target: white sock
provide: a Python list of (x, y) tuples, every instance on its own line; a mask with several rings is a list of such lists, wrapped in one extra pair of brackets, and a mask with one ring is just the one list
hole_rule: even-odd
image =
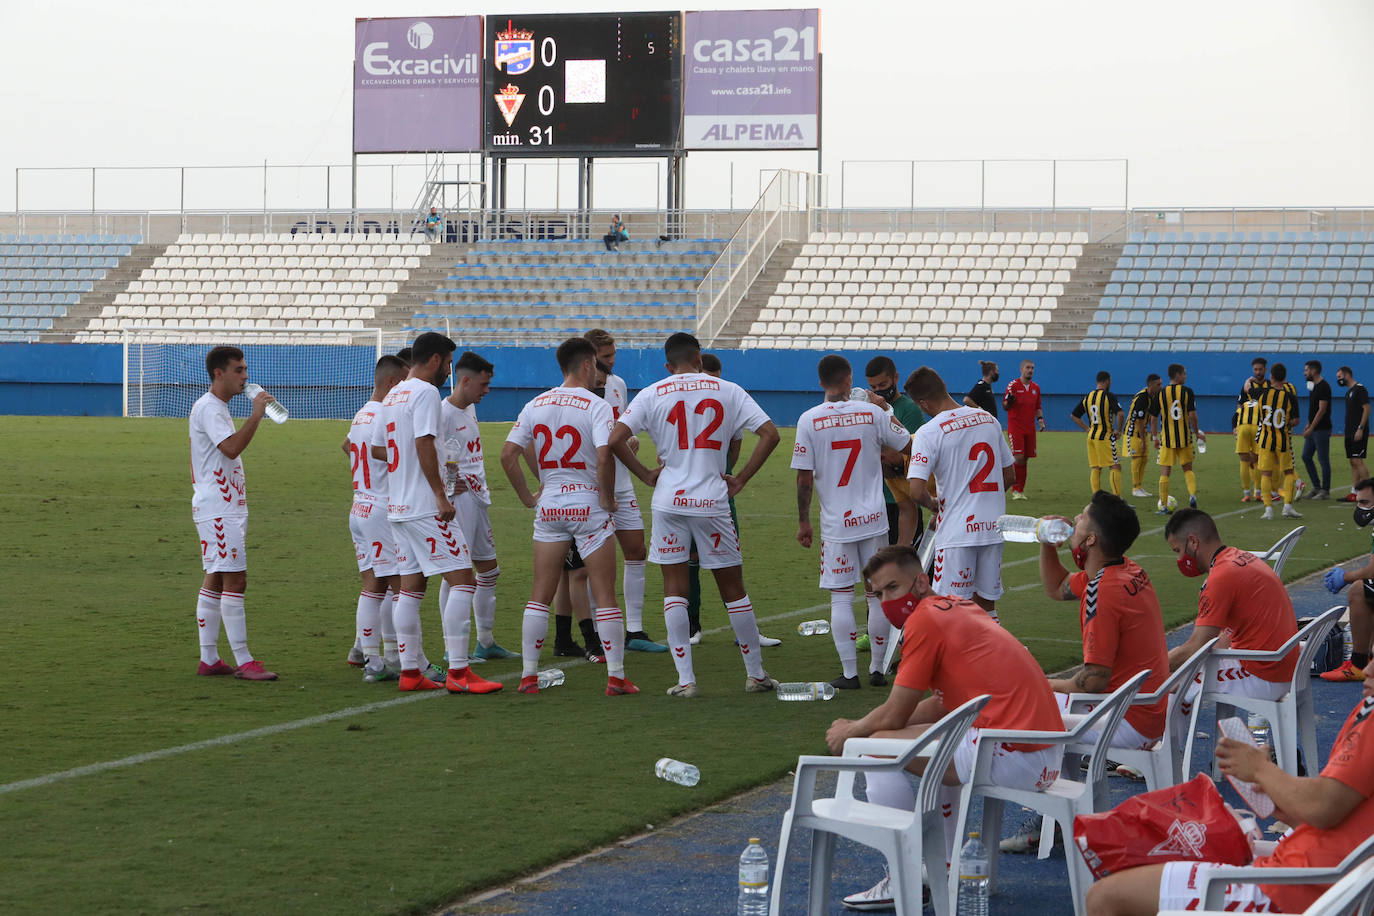
[(399, 652), (394, 622), (394, 609), (397, 595), (388, 588), (380, 605), (380, 627), (382, 639), (383, 655), (387, 663), (399, 665)]
[(731, 624), (743, 658), (748, 676), (757, 679), (765, 676), (758, 644), (759, 640), (759, 632), (751, 601), (746, 593), (744, 597), (725, 604)]
[(381, 655), (380, 620), (383, 595), (363, 590), (359, 596), (356, 614), (356, 623), (357, 639), (364, 655), (369, 659), (377, 658)]
[(944, 831), (946, 861), (947, 869), (953, 861), (955, 850), (956, 833), (960, 803), (961, 787), (941, 785), (939, 792), (939, 799), (942, 811)]
[(891, 635), (892, 625), (882, 610), (881, 603), (876, 594), (865, 592), (868, 611), (867, 623), (870, 640), (870, 671), (875, 672), (881, 671), (888, 647), (888, 641)]
[(478, 643), (484, 647), (490, 647), (495, 643), (494, 630), (496, 599), (495, 585), (500, 575), (500, 567), (496, 566), (487, 571), (476, 573), (476, 588), (473, 604), (473, 615), (476, 625)]
[(398, 651), (403, 671), (419, 670), (427, 666), (424, 661), (421, 645), (421, 630), (420, 609), (424, 594), (402, 590), (398, 593), (393, 609), (394, 623), (398, 644)]
[(221, 594), (202, 587), (200, 591), (196, 610), (201, 661), (207, 665), (212, 665), (219, 660), (217, 645), (221, 623)]
[(909, 780), (903, 773), (891, 772), (873, 772), (865, 775), (867, 800), (871, 803), (905, 811), (914, 811), (916, 803), (914, 791)]
[(243, 594), (224, 591), (221, 593), (220, 608), (223, 625), (237, 665), (242, 665), (254, 660), (247, 647), (246, 620)]
[(595, 625), (606, 657), (607, 672), (609, 677), (623, 678), (625, 674), (624, 664), (625, 644), (625, 631), (621, 609), (614, 607), (608, 608), (596, 608), (594, 614)]
[(831, 635), (841, 662), (843, 676), (848, 678), (857, 677), (857, 626), (853, 610), (853, 588), (831, 589)]
[(623, 587), (625, 610), (625, 629), (631, 633), (643, 631), (643, 612), (646, 576), (646, 560), (632, 561), (627, 559), (624, 563)]
[(448, 598), (442, 609), (444, 640), (450, 670), (458, 671), (469, 666), (468, 654), (471, 623), (470, 618), (475, 589), (475, 585), (458, 585), (450, 588)]
[(687, 610), (687, 598), (678, 596), (664, 597), (664, 616), (668, 642), (678, 674), (679, 686), (695, 682), (692, 660), (692, 647), (690, 643), (690, 625)]
[(549, 605), (531, 601), (526, 604), (522, 624), (522, 676), (527, 677), (537, 675), (540, 652), (547, 636)]

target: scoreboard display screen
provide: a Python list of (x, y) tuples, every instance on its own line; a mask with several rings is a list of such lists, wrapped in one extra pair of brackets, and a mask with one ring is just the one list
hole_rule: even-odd
[(677, 147), (681, 120), (681, 14), (675, 11), (611, 14), (560, 14), (487, 16), (483, 85), (484, 147), (488, 153), (530, 156), (577, 153), (662, 154)]

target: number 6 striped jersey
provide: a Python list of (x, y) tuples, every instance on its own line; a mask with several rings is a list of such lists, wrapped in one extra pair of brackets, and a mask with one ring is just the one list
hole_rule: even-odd
[(997, 420), (980, 409), (961, 406), (937, 414), (913, 434), (909, 479), (937, 480), (940, 511), (937, 517), (936, 542), (939, 547), (972, 546), (999, 543), (1002, 539), (995, 527), (996, 518), (1005, 513), (1006, 503), (1002, 469), (1012, 464), (1013, 457)]
[(834, 543), (849, 543), (887, 533), (887, 518), (882, 486), (881, 450), (883, 446), (900, 451), (909, 443), (910, 436), (900, 422), (870, 403), (845, 400), (825, 402), (806, 411), (798, 420), (791, 469), (813, 471), (814, 486), (821, 503), (820, 528), (822, 540)]

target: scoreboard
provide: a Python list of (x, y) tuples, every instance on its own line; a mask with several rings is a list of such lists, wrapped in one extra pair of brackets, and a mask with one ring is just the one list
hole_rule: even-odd
[(675, 11), (611, 14), (488, 15), (485, 30), (488, 45), (483, 66), (483, 146), (489, 153), (528, 156), (592, 153), (662, 155), (678, 147), (681, 119), (681, 14)]

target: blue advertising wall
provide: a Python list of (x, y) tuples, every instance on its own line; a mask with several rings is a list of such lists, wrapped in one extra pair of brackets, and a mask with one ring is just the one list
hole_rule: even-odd
[[(1035, 360), (1035, 378), (1045, 394), (1044, 414), (1051, 429), (1075, 429), (1068, 415), (1084, 393), (1094, 387), (1096, 373), (1103, 368), (1113, 373), (1113, 389), (1123, 401), (1140, 388), (1150, 371), (1164, 375), (1167, 365), (1176, 361), (1188, 368), (1188, 383), (1197, 394), (1201, 426), (1208, 431), (1228, 431), (1236, 393), (1250, 370), (1248, 353), (1090, 351), (1018, 353), (1013, 351), (967, 352), (892, 352), (902, 377), (923, 363), (939, 371), (958, 400), (979, 377), (978, 360), (987, 358), (1000, 363), (1001, 386), (1017, 375), (1022, 357)], [(0, 344), (0, 414), (121, 416), (123, 347), (110, 344)], [(296, 418), (350, 417), (370, 390), (371, 349), (328, 347), (263, 346), (248, 350), (249, 374), (286, 403)], [(819, 398), (814, 366), (824, 352), (789, 350), (718, 350), (726, 376), (747, 388), (779, 425), (788, 426)], [(529, 397), (561, 380), (552, 348), (484, 348), (480, 351), (497, 366), (492, 390), (479, 409), (484, 420), (512, 420)], [(148, 365), (166, 366), (166, 376), (157, 381), (151, 368), (145, 379), (175, 393), (169, 402), (188, 405), (206, 389), (202, 351), (162, 346)], [(1357, 379), (1369, 384), (1374, 380), (1374, 358), (1361, 354), (1317, 354), (1334, 395), (1334, 421), (1339, 431), (1344, 417), (1343, 390), (1335, 385), (1335, 367), (1350, 364)], [(620, 350), (616, 368), (633, 389), (666, 374), (661, 350)], [(1300, 393), (1304, 423), (1308, 412), (1301, 365), (1314, 354), (1269, 354), (1271, 362), (1283, 362)], [(842, 352), (855, 368), (855, 384), (863, 386), (864, 366), (878, 351)], [(236, 398), (235, 414), (247, 412)]]

